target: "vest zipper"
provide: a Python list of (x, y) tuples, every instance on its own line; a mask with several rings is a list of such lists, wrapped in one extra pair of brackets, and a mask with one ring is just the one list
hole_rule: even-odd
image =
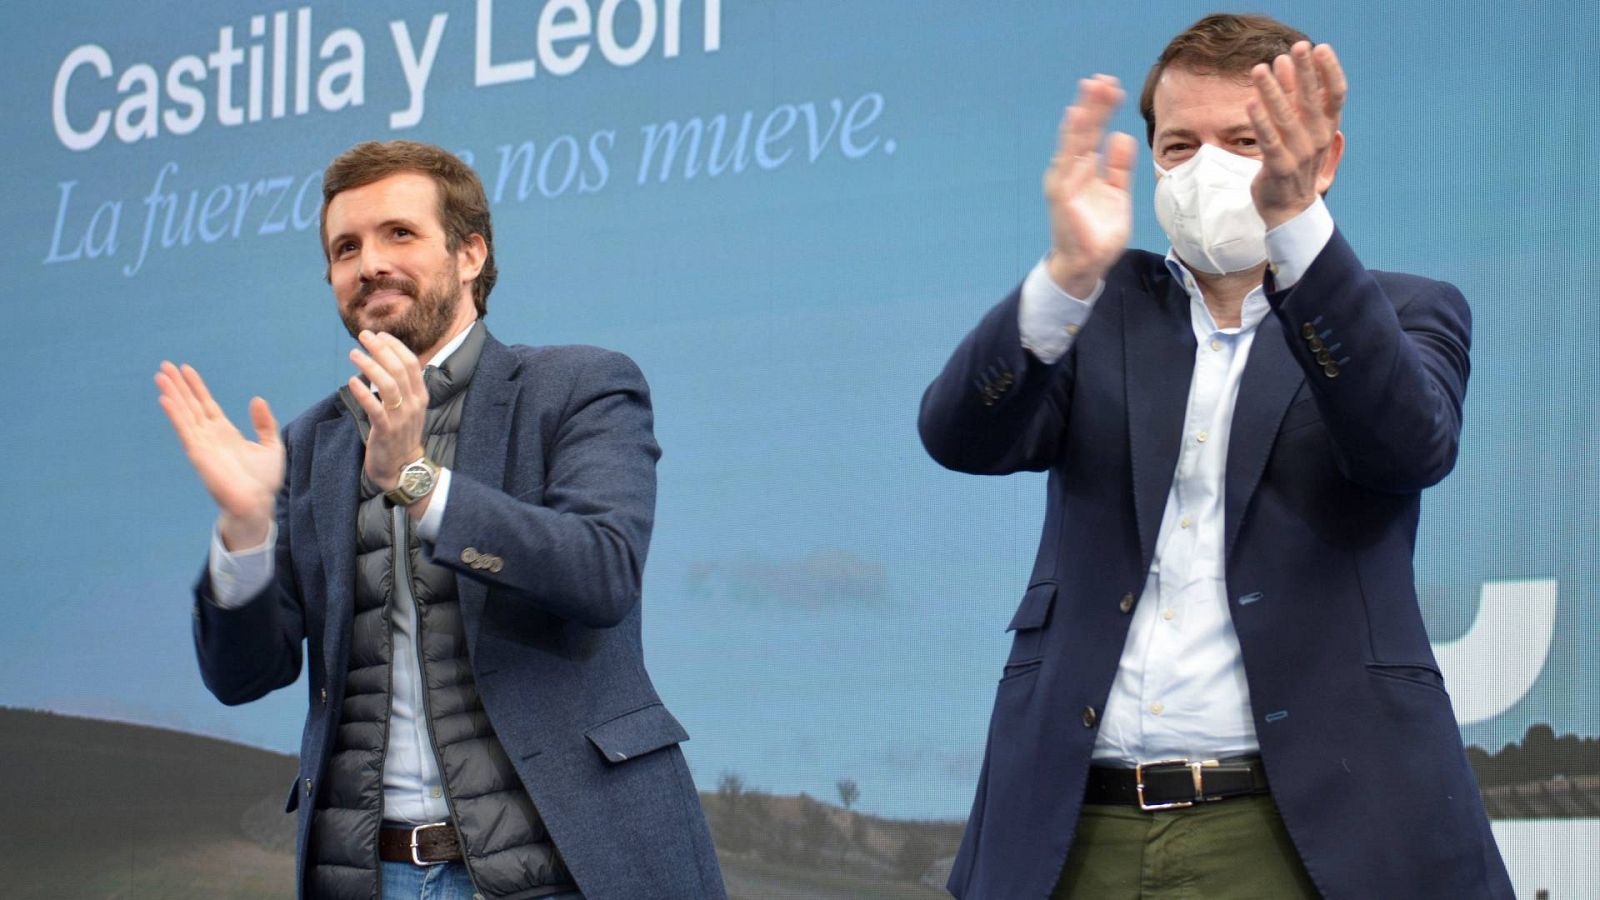
[[(466, 842), (459, 825), (435, 736), (429, 698), (427, 666), (422, 644), (424, 620), (421, 604), (412, 588), (409, 560), (410, 518), (406, 507), (396, 505), (393, 509), (393, 531), (392, 554), (395, 590), (403, 590), (413, 606), (416, 622), (412, 637), (417, 660), (421, 688), (420, 697), (425, 728), (451, 826), (456, 830), (463, 853), (463, 865), (467, 870), (477, 896), (482, 894), (471, 866), (467, 861)], [(393, 691), (391, 685), (390, 696), (392, 705)]]

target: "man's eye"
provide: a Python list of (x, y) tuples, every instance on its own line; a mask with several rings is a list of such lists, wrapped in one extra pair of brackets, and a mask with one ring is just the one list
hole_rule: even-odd
[(399, 237), (408, 237), (412, 235), (412, 233), (409, 229), (401, 227), (396, 227), (393, 231), (394, 236)]
[(354, 242), (346, 242), (336, 247), (336, 255), (342, 256), (347, 254), (356, 250), (356, 246)]

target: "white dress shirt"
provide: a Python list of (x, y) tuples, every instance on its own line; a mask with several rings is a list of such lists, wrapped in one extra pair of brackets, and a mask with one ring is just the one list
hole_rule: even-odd
[[(1180, 451), (1145, 585), (1135, 610), (1092, 753), (1096, 761), (1128, 766), (1169, 759), (1211, 759), (1255, 753), (1258, 748), (1239, 642), (1228, 609), (1223, 541), (1226, 461), (1237, 394), (1258, 324), (1270, 312), (1263, 288), (1257, 285), (1244, 299), (1239, 328), (1218, 328), (1192, 275), (1170, 250), (1166, 265), (1187, 292), (1197, 345)], [(1103, 290), (1103, 283), (1084, 301), (1059, 290), (1042, 260), (1030, 273), (1020, 295), (1019, 324), (1023, 346), (1046, 364), (1065, 355)], [(1332, 217), (1320, 198), (1303, 213), (1267, 233), (1267, 252), (1279, 290), (1297, 283), (1334, 232)]]
[[(414, 605), (390, 602), (392, 633), (391, 701), (383, 776), (384, 794), (384, 817), (387, 821), (420, 824), (447, 820), (449, 814), (426, 720), (421, 664), (417, 654), (417, 614)], [(229, 553), (214, 527), (209, 564), (214, 600), (220, 607), (238, 608), (269, 585), (273, 577), (276, 531), (274, 525), (262, 546)], [(420, 540), (434, 542), (441, 526), (449, 491), (450, 471), (442, 467), (428, 507), (414, 529)], [(469, 325), (448, 342), (426, 365), (441, 365), (463, 343), (470, 329)], [(395, 535), (403, 534), (402, 519), (409, 525), (409, 516), (403, 507), (394, 507)]]

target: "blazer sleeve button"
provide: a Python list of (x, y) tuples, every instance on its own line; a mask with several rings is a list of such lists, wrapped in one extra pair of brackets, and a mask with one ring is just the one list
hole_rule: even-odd
[(480, 553), (473, 547), (466, 547), (461, 551), (460, 558), (463, 563), (470, 566), (476, 562), (480, 557)]

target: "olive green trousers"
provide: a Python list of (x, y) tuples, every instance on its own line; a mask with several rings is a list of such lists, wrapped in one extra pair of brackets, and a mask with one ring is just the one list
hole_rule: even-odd
[(1051, 900), (1291, 900), (1320, 897), (1305, 871), (1274, 804), (1269, 795), (1252, 795), (1175, 810), (1144, 812), (1131, 806), (1084, 804), (1070, 852)]

